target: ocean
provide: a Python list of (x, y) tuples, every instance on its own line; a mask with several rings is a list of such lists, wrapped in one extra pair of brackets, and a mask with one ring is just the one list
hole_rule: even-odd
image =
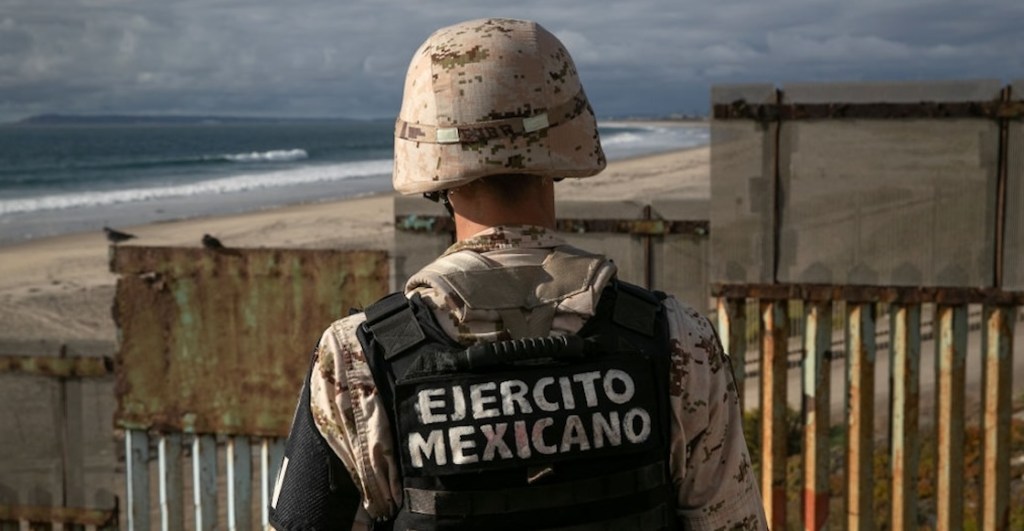
[[(0, 246), (67, 233), (201, 216), (240, 213), (289, 204), (361, 196), (390, 190), (393, 121), (237, 122), (221, 123), (148, 124), (0, 125)], [(709, 129), (703, 124), (653, 124), (611, 122), (599, 124), (605, 154), (612, 160), (708, 144)]]

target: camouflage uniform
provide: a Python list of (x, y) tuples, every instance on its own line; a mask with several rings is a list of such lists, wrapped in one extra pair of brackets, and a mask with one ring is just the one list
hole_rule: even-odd
[[(673, 410), (670, 464), (677, 495), (677, 514), (687, 529), (766, 529), (761, 501), (744, 441), (738, 399), (727, 360), (710, 322), (697, 311), (670, 297), (664, 301), (671, 333), (670, 402)], [(402, 484), (385, 405), (380, 398), (356, 332), (366, 315), (357, 314), (333, 323), (323, 334), (315, 358), (311, 386), (311, 407), (317, 428), (343, 462), (362, 495), (364, 513), (376, 519), (390, 516), (402, 502)], [(538, 264), (566, 243), (544, 228), (525, 227), (494, 227), (453, 245), (442, 257), (409, 280), (405, 294), (419, 293), (449, 335), (463, 344), (506, 339), (501, 317), (493, 312), (475, 311), (433, 279), (437, 272), (456, 267), (470, 267), (475, 256), (505, 266)], [(585, 287), (558, 302), (550, 334), (555, 335), (576, 333), (593, 313), (602, 289), (615, 276), (616, 268), (612, 261), (596, 258)]]

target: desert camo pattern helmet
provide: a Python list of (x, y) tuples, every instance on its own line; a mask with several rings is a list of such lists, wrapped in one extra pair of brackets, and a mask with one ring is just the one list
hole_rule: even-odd
[(592, 176), (604, 169), (606, 162), (600, 143), (594, 114), (581, 85), (574, 62), (562, 43), (551, 33), (535, 22), (509, 19), (481, 19), (438, 29), (415, 53), (407, 73), (401, 110), (396, 122), (393, 185), (403, 195), (452, 189), (490, 174), (528, 174), (558, 178)]

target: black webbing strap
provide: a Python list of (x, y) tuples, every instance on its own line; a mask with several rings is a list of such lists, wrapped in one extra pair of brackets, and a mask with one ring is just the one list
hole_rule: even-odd
[(565, 483), (489, 491), (440, 491), (411, 488), (405, 488), (405, 502), (411, 512), (439, 516), (457, 516), (511, 513), (563, 507), (632, 495), (653, 489), (666, 483), (666, 467), (663, 460), (640, 468), (599, 477), (577, 480)]
[(654, 335), (656, 320), (662, 304), (653, 293), (635, 287), (627, 283), (621, 282), (615, 282), (616, 298), (612, 318), (615, 323), (628, 329), (649, 337)]
[(367, 318), (365, 325), (384, 349), (384, 358), (388, 360), (403, 353), (423, 341), (426, 337), (404, 293), (396, 292), (385, 297), (365, 310)]

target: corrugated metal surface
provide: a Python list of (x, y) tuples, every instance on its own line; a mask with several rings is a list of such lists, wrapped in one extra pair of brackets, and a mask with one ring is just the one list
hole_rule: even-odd
[[(758, 283), (773, 281), (774, 257), (774, 181), (776, 128), (774, 124), (766, 126), (752, 121), (730, 121), (714, 120), (711, 127), (711, 227), (715, 234), (711, 241), (711, 261), (710, 277), (713, 282)], [(743, 100), (749, 103), (774, 103), (777, 96), (774, 85), (713, 86), (711, 97), (713, 104)]]
[(279, 436), (287, 433), (299, 387), (309, 364), (309, 355), (323, 330), (333, 321), (347, 314), (349, 308), (366, 306), (388, 291), (387, 254), (381, 251), (238, 249), (219, 251), (191, 248), (119, 247), (114, 249), (110, 269), (119, 274), (114, 313), (122, 338), (117, 358), (118, 400), (117, 425), (127, 428), (190, 432)]
[[(780, 172), (783, 202), (779, 238), (778, 282), (927, 286), (992, 286), (993, 277), (995, 192), (999, 149), (999, 124), (989, 119), (894, 120), (824, 120), (783, 122), (780, 140)], [(966, 101), (998, 99), (1001, 87), (997, 82), (958, 83), (939, 86), (930, 84), (786, 85), (783, 96), (786, 103), (881, 101)]]

